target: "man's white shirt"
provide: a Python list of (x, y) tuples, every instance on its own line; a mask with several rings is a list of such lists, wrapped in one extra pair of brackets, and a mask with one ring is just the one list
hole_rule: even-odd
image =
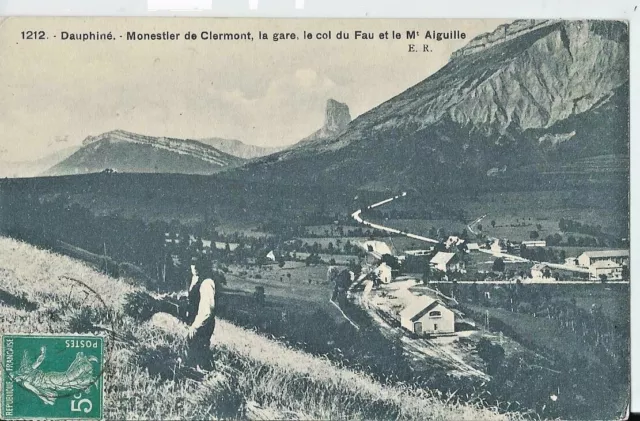
[[(198, 306), (198, 311), (194, 320), (190, 329), (194, 331), (200, 327), (212, 316), (212, 312), (215, 307), (215, 283), (212, 279), (208, 278), (201, 283), (199, 291), (200, 293), (200, 300)], [(191, 290), (198, 281), (198, 276), (193, 276), (189, 290)]]

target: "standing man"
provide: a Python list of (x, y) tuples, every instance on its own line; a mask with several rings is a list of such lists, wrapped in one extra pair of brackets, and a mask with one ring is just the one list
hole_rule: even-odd
[(216, 290), (211, 263), (200, 260), (191, 264), (191, 271), (192, 277), (188, 292), (188, 299), (187, 322), (190, 326), (188, 333), (188, 341), (187, 362), (200, 372), (213, 370), (215, 366), (212, 352), (210, 348), (210, 342), (215, 326), (215, 294)]

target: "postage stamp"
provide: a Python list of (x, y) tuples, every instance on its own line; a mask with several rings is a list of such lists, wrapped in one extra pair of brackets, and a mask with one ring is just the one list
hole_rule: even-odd
[(0, 414), (2, 419), (103, 419), (103, 383), (104, 337), (92, 335), (76, 335), (4, 334), (2, 338), (2, 405)]

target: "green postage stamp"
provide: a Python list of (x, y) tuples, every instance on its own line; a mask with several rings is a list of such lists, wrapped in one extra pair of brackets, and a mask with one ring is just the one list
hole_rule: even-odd
[(0, 419), (103, 419), (103, 384), (104, 340), (101, 336), (85, 335), (51, 335), (7, 334), (2, 336), (2, 405)]

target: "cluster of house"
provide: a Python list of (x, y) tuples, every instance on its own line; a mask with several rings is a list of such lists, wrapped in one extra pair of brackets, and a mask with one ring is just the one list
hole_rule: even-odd
[[(416, 297), (405, 308), (395, 315), (402, 327), (413, 334), (420, 336), (428, 336), (446, 334), (453, 334), (455, 330), (455, 312), (448, 307), (444, 301), (430, 296), (423, 295)], [(435, 269), (444, 271), (462, 269), (464, 265), (455, 252), (464, 244), (464, 240), (451, 236), (444, 244), (447, 251), (441, 251), (433, 254), (433, 248), (426, 250), (412, 250), (406, 251), (404, 256), (393, 256), (402, 262), (406, 256), (423, 256), (430, 259), (431, 264)], [(385, 255), (394, 255), (390, 247), (385, 242), (372, 240), (364, 243), (364, 247), (374, 258), (381, 259)], [(395, 271), (386, 261), (382, 261), (372, 272), (380, 283), (388, 284), (394, 280)]]
[[(465, 272), (465, 264), (461, 255), (472, 250), (478, 250), (479, 247), (477, 243), (466, 243), (466, 241), (456, 236), (450, 236), (447, 240), (443, 242), (444, 247), (444, 251), (438, 251), (434, 253), (434, 248), (414, 250), (407, 250), (404, 255), (397, 256), (398, 262), (403, 262), (408, 256), (430, 258), (429, 262), (432, 268), (445, 273), (450, 272)], [(368, 241), (363, 244), (368, 252), (379, 259), (386, 254), (393, 255), (392, 251), (385, 242), (377, 241)], [(388, 284), (393, 280), (393, 273), (394, 269), (385, 262), (381, 262), (373, 272), (381, 283)]]
[[(433, 247), (427, 250), (407, 250), (404, 255), (415, 256), (431, 256), (430, 263), (431, 267), (442, 272), (448, 272), (455, 271), (464, 272), (465, 268), (465, 264), (461, 257), (461, 254), (480, 249), (478, 243), (468, 243), (463, 239), (456, 236), (449, 236), (443, 243), (444, 249), (433, 254), (434, 249)], [(400, 259), (404, 258), (406, 256), (401, 256)]]
[[(215, 245), (216, 249), (223, 250), (228, 246), (231, 251), (235, 250), (239, 245), (236, 243), (228, 243), (203, 239), (199, 239), (192, 235), (188, 235), (188, 247), (200, 241), (202, 242), (203, 253), (210, 249)], [(182, 241), (180, 233), (173, 233), (165, 232), (165, 244), (172, 244), (179, 245)]]
[(624, 273), (624, 269), (629, 267), (629, 258), (630, 254), (629, 250), (623, 249), (619, 250), (588, 251), (583, 253), (576, 258), (570, 258), (566, 259), (565, 264), (585, 268), (589, 270), (589, 280), (601, 280), (604, 276), (608, 280), (619, 280), (623, 279)]
[[(569, 268), (574, 267), (578, 270), (589, 273), (589, 279), (595, 281), (604, 279), (609, 280), (621, 280), (625, 277), (624, 269), (629, 263), (629, 250), (605, 250), (601, 251), (587, 251), (578, 256), (565, 259), (565, 265)], [(532, 278), (550, 278), (552, 269), (550, 266), (544, 263), (535, 263), (531, 269), (531, 274)]]
[(520, 254), (522, 246), (529, 248), (536, 247), (546, 247), (547, 245), (545, 240), (531, 240), (518, 242), (505, 239), (494, 239), (484, 246), (487, 247), (494, 253), (503, 253)]

